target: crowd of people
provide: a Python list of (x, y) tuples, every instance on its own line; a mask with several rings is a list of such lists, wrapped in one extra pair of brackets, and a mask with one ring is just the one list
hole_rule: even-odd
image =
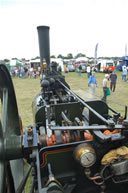
[[(102, 84), (103, 88), (103, 96), (101, 100), (105, 102), (106, 104), (107, 100), (107, 96), (110, 95), (110, 91), (111, 89), (111, 92), (115, 92), (116, 84), (117, 76), (115, 70), (109, 75), (110, 74), (105, 74)], [(96, 92), (97, 82), (94, 70), (89, 77), (88, 86), (89, 86), (91, 90), (91, 94), (93, 98), (96, 96)], [(110, 90), (109, 89), (109, 80), (110, 82)]]
[(35, 69), (32, 67), (11, 67), (10, 73), (12, 77), (25, 78), (29, 77), (30, 78), (36, 78), (36, 77), (41, 75), (41, 68), (39, 67), (36, 69)]
[[(101, 100), (107, 103), (107, 96), (110, 95), (110, 91), (113, 92), (115, 92), (116, 87), (117, 75), (115, 70), (113, 70), (111, 74), (105, 74), (102, 84), (103, 90), (103, 96)], [(41, 68), (39, 67), (36, 69), (35, 69), (31, 67), (27, 68), (28, 67), (12, 67), (10, 71), (12, 77), (25, 78), (29, 77), (30, 78), (36, 78), (36, 77), (41, 75)], [(90, 92), (92, 97), (95, 98), (96, 94), (97, 81), (96, 79), (95, 72), (95, 68), (93, 67), (91, 68), (88, 64), (87, 68), (88, 86), (89, 88), (90, 86)], [(127, 82), (128, 78), (127, 76), (128, 72), (128, 68), (124, 65), (122, 68), (122, 80), (125, 82)], [(78, 75), (81, 76), (81, 70), (82, 72), (81, 66), (79, 66)], [(65, 73), (68, 73), (68, 70), (67, 72), (65, 68)], [(110, 81), (110, 85), (109, 87), (109, 83)]]
[[(102, 84), (103, 90), (103, 96), (101, 100), (105, 102), (106, 104), (107, 102), (107, 96), (111, 94), (111, 92), (115, 92), (117, 79), (117, 75), (115, 70), (113, 70), (112, 73), (108, 74), (105, 74)], [(96, 78), (95, 74), (95, 70), (91, 70), (88, 65), (87, 70), (87, 75), (89, 80), (88, 81), (88, 86), (90, 87), (90, 91), (93, 98), (95, 98), (96, 94), (97, 81)], [(128, 79), (127, 74), (128, 74), (127, 72), (128, 70), (126, 66), (124, 65), (122, 68), (122, 80), (125, 82), (127, 82)], [(110, 85), (109, 83), (110, 81)]]

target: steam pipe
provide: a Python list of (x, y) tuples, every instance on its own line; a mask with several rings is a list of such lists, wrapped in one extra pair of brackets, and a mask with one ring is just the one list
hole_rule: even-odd
[(44, 59), (45, 59), (48, 66), (50, 65), (50, 45), (49, 41), (50, 43), (49, 38), (49, 27), (47, 26), (39, 26), (37, 27), (38, 33), (39, 46), (40, 56), (40, 64), (42, 64), (43, 60)]

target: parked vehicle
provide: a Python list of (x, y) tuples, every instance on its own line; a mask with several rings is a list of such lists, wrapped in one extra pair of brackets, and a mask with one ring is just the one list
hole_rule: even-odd
[(117, 67), (116, 65), (117, 70), (122, 71), (122, 66), (126, 65), (124, 66), (128, 67), (128, 56), (124, 56), (119, 60), (117, 62)]
[(68, 71), (71, 72), (75, 72), (75, 67), (71, 64), (70, 64), (66, 67), (68, 67)]
[(115, 66), (113, 60), (101, 60), (99, 61), (98, 62), (96, 68), (97, 71), (104, 72), (112, 72), (115, 68)]
[(82, 69), (82, 71), (83, 73), (87, 71), (87, 64), (83, 63), (80, 63), (77, 67), (78, 70), (80, 65), (81, 65)]

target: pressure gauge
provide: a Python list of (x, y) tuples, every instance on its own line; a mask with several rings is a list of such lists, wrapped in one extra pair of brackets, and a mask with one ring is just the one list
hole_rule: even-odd
[(94, 149), (90, 144), (84, 143), (85, 144), (81, 144), (77, 146), (74, 152), (75, 159), (84, 167), (89, 167), (93, 165), (94, 163), (95, 165), (96, 159), (96, 154)]

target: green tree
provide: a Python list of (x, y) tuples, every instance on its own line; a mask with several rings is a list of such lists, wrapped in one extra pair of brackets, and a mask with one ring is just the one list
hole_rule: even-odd
[(35, 59), (40, 59), (40, 57), (38, 56), (36, 56)]
[(86, 55), (82, 53), (78, 53), (75, 57), (76, 58), (82, 57), (86, 57)]
[(5, 64), (6, 63), (10, 61), (9, 59), (4, 59)]
[(64, 55), (63, 57), (60, 53), (57, 57), (58, 58), (64, 59)]
[(11, 59), (13, 60), (17, 60), (19, 59), (15, 57), (13, 58)]
[(65, 58), (69, 59), (73, 59), (73, 57), (72, 53), (67, 54), (67, 57)]
[(56, 58), (55, 55), (51, 55), (53, 56), (50, 56), (50, 58)]
[(27, 59), (25, 59), (25, 58), (21, 58), (22, 61)]

